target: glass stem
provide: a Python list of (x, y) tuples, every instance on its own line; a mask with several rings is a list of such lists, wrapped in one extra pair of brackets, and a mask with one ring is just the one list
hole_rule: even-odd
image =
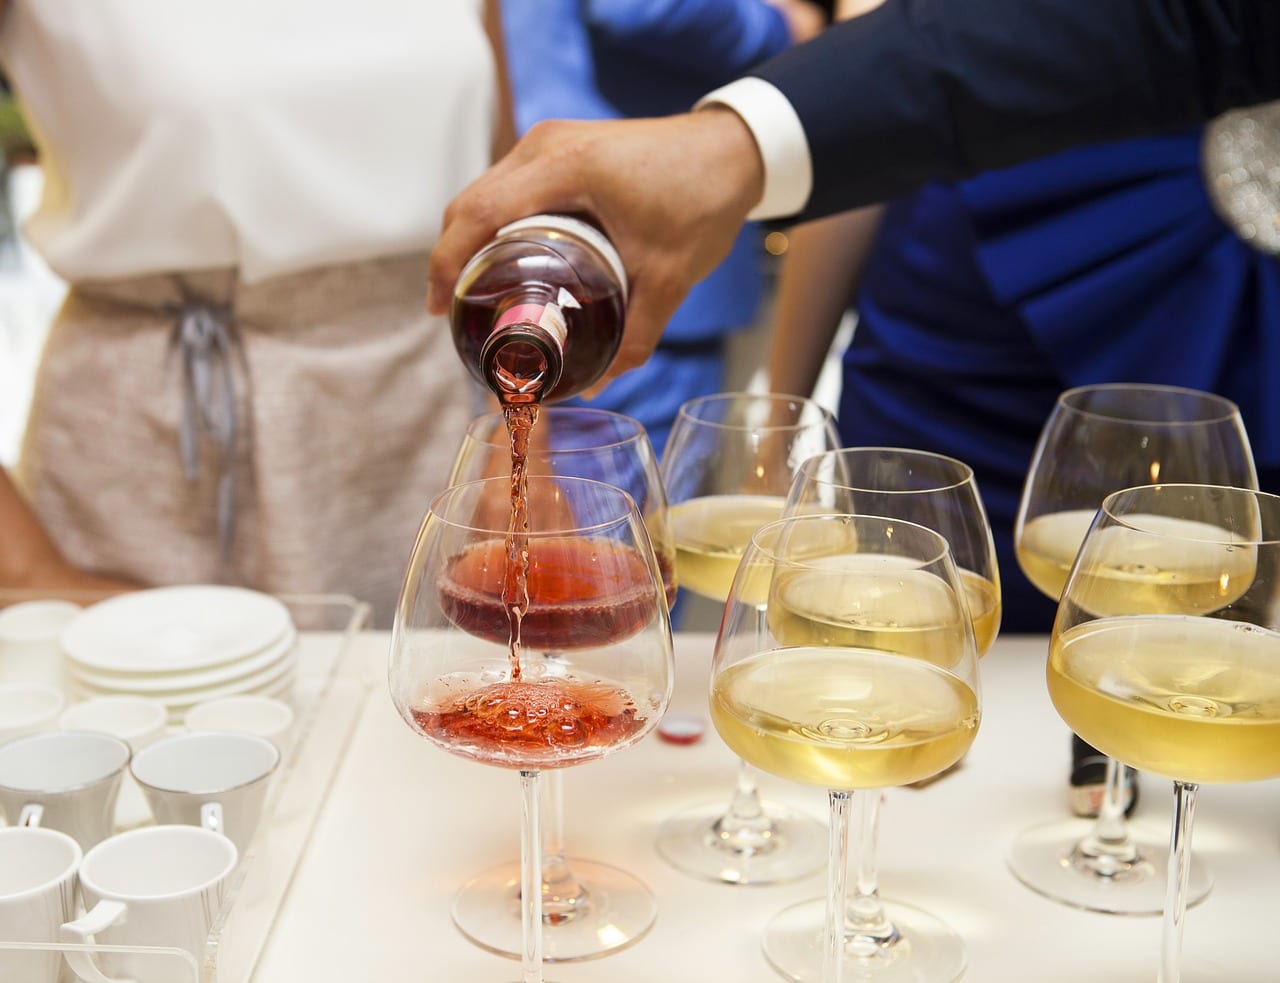
[(1184, 923), (1187, 905), (1187, 887), (1190, 868), (1192, 829), (1198, 784), (1174, 781), (1175, 802), (1172, 827), (1167, 886), (1162, 928), (1161, 965), (1158, 983), (1181, 983), (1181, 952)]
[(541, 819), (539, 797), (539, 772), (535, 770), (520, 770), (522, 797), (521, 822), (521, 857), (522, 983), (542, 983), (542, 866)]
[(1098, 815), (1088, 832), (1077, 844), (1070, 859), (1079, 868), (1095, 876), (1107, 878), (1121, 877), (1145, 862), (1131, 834), (1125, 815), (1125, 804), (1127, 788), (1126, 772), (1123, 764), (1113, 758), (1107, 758), (1104, 789)]
[(587, 891), (572, 871), (564, 852), (564, 820), (563, 773), (559, 770), (553, 770), (543, 776), (543, 797), (544, 814), (541, 888), (543, 895), (543, 916), (545, 924), (554, 925), (567, 921), (584, 910), (588, 902)]
[(853, 795), (849, 791), (829, 790), (830, 815), (829, 830), (828, 887), (825, 925), (823, 939), (822, 983), (840, 983), (842, 977), (845, 935), (847, 876), (848, 862), (850, 801)]
[[(773, 846), (773, 823), (766, 813), (759, 792), (755, 769), (740, 759), (738, 765), (736, 786), (727, 810), (714, 824), (713, 831), (720, 846), (739, 854), (760, 852)], [(767, 612), (760, 607), (757, 611), (757, 645), (762, 648), (767, 646), (768, 637)]]
[(870, 956), (874, 950), (895, 944), (901, 938), (896, 928), (888, 918), (878, 895), (878, 841), (879, 817), (884, 795), (878, 790), (868, 790), (858, 796), (855, 865), (852, 895), (847, 901), (845, 931), (847, 944), (856, 951)]

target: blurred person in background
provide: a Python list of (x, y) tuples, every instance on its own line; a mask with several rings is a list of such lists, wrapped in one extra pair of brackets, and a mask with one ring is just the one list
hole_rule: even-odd
[[(1015, 558), (1014, 529), (1020, 498), (1041, 428), (1064, 389), (1097, 383), (1134, 381), (1216, 392), (1236, 401), (1252, 439), (1262, 489), (1280, 491), (1280, 269), (1280, 182), (1273, 165), (1280, 156), (1280, 102), (1226, 114), (1213, 123), (1159, 136), (1079, 148), (956, 183), (932, 183), (891, 203), (842, 213), (793, 229), (779, 281), (766, 373), (772, 388), (804, 395), (811, 393), (845, 312), (851, 305), (858, 325), (842, 357), (841, 397), (836, 418), (844, 446), (908, 446), (958, 457), (972, 467), (990, 519), (1001, 572), (1004, 631), (1049, 633), (1057, 606), (1027, 580)], [(1081, 814), (1095, 814), (1106, 759), (1076, 736), (1072, 742), (1072, 807)], [(844, 17), (864, 10), (846, 0), (837, 10)]]
[(1269, 176), (1280, 156), (1280, 104), (1269, 104), (1171, 134), (1080, 148), (957, 183), (932, 183), (889, 204), (841, 214), (793, 229), (778, 286), (768, 372), (771, 387), (807, 395), (846, 308), (852, 303), (858, 322), (842, 360), (842, 392), (837, 415), (843, 444), (915, 447), (958, 457), (973, 467), (993, 527), (1005, 600), (1004, 631), (1049, 632), (1057, 606), (1026, 580), (1014, 558), (1013, 529), (1023, 485), (1041, 429), (1062, 390), (1110, 381), (1172, 385), (1218, 393), (1237, 402), (1251, 438), (1262, 488), (1280, 492), (1280, 233), (1272, 218), (1280, 212), (1280, 180)]
[[(540, 121), (552, 119), (611, 119), (662, 115), (686, 110), (705, 92), (738, 76), (753, 65), (815, 35), (826, 25), (827, 10), (807, 0), (683, 0), (655, 3), (650, 0), (500, 0), (515, 125), (520, 135)], [(667, 323), (650, 361), (615, 380), (589, 400), (571, 399), (566, 405), (588, 405), (629, 415), (643, 423), (659, 456), (679, 406), (687, 400), (723, 390), (727, 339), (755, 321), (765, 286), (765, 256), (759, 227), (750, 223), (739, 232), (727, 257), (692, 289)]]
[(274, 592), (347, 592), (372, 603), (375, 623), (388, 623), (420, 518), (447, 474), (456, 445), (479, 400), (454, 350), (446, 321), (422, 310), (421, 279), (445, 203), (510, 143), (495, 5), (482, 0), (424, 5), (395, 0), (238, 0), (199, 8), (153, 0), (85, 5), (75, 0), (14, 1), (0, 24), (0, 63), (16, 91), (46, 174), (44, 198), (25, 231), (38, 251), (71, 286), (44, 350), (19, 464), (12, 478), (0, 470), (0, 587), (52, 592), (189, 582), (234, 583)]

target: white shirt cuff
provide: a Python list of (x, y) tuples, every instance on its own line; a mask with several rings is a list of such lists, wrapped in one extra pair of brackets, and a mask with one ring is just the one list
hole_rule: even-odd
[(731, 109), (744, 121), (752, 133), (764, 164), (764, 193), (748, 217), (754, 220), (784, 217), (799, 213), (808, 201), (812, 188), (812, 164), (806, 136), (798, 115), (782, 92), (765, 80), (754, 77), (744, 77), (715, 90), (698, 101), (695, 110), (716, 104)]

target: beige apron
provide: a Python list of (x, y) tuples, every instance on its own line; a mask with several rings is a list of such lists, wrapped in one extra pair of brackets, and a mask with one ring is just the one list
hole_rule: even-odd
[(238, 284), (229, 270), (77, 285), (52, 328), (40, 369), (18, 472), (23, 489), (68, 559), (84, 569), (152, 584), (233, 583), (277, 593), (345, 592), (372, 603), (374, 623), (387, 626), (419, 524), (430, 500), (444, 485), (458, 441), (479, 404), (479, 395), (454, 350), (446, 321), (424, 313), (425, 254), (313, 270), (251, 285)]

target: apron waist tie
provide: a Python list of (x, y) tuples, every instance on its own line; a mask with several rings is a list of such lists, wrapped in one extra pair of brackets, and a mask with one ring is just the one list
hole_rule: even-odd
[(229, 308), (197, 303), (188, 303), (171, 308), (176, 317), (173, 339), (180, 354), (183, 380), (183, 409), (179, 441), (180, 455), (185, 476), (193, 482), (199, 475), (199, 443), (202, 436), (209, 436), (219, 448), (217, 500), (217, 530), (223, 557), (229, 556), (235, 525), (234, 465), (237, 425), (232, 359), (231, 313)]

